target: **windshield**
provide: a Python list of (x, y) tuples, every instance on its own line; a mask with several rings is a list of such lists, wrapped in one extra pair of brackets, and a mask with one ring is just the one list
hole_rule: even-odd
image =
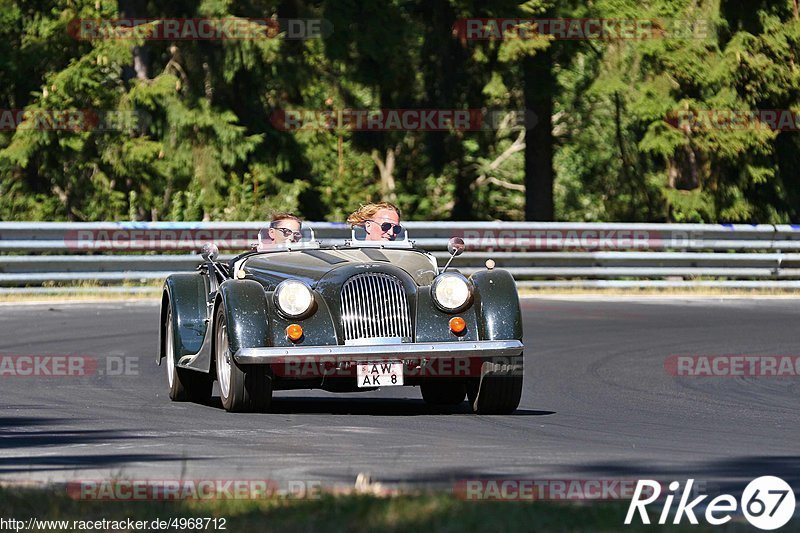
[(351, 239), (345, 242), (347, 246), (358, 247), (373, 247), (396, 248), (410, 248), (414, 244), (408, 240), (409, 235), (407, 229), (401, 225), (396, 225), (386, 233), (393, 238), (389, 240), (369, 240), (365, 227), (360, 225), (354, 225), (351, 229)]

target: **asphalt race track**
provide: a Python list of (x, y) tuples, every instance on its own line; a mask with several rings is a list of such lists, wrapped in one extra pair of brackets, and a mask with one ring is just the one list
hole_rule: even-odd
[(800, 380), (796, 377), (673, 377), (664, 367), (671, 355), (800, 355), (800, 305), (793, 299), (641, 299), (629, 301), (523, 299), (526, 354), (525, 385), (521, 407), (513, 416), (477, 416), (467, 413), (467, 405), (453, 414), (437, 412), (424, 405), (416, 387), (344, 395), (315, 391), (279, 392), (269, 414), (228, 414), (216, 403), (210, 406), (169, 402), (164, 368), (154, 365), (159, 304), (154, 301), (30, 305), (4, 304), (0, 309), (0, 356), (39, 355), (87, 356), (98, 364), (92, 377), (14, 376), (0, 370), (0, 480), (27, 482), (124, 477), (134, 479), (257, 479), (318, 481), (325, 485), (352, 485), (360, 472), (369, 472), (374, 480), (387, 484), (448, 486), (456, 480), (480, 478), (627, 479), (699, 480), (733, 486), (763, 475), (777, 475), (800, 488)]

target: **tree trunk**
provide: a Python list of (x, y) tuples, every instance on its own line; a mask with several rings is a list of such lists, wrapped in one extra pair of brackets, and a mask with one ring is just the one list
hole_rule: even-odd
[(535, 125), (527, 124), (525, 143), (525, 195), (526, 199), (525, 218), (530, 221), (552, 221), (554, 217), (553, 190), (553, 156), (554, 140), (552, 130), (553, 100), (555, 92), (555, 77), (553, 71), (553, 56), (551, 48), (537, 52), (535, 56), (526, 58), (523, 63), (524, 75), (524, 95), (526, 110), (536, 118)]
[(396, 154), (399, 150), (399, 146), (398, 149), (390, 148), (386, 149), (386, 156), (385, 160), (381, 160), (377, 149), (373, 149), (371, 156), (379, 171), (381, 183), (381, 197), (382, 201), (386, 201), (394, 203), (397, 201), (396, 188), (394, 175)]
[[(423, 78), (425, 86), (425, 107), (438, 110), (461, 109), (468, 107), (471, 85), (476, 82), (467, 73), (470, 51), (457, 40), (453, 38), (451, 32), (453, 25), (458, 18), (450, 2), (423, 2), (421, 15), (429, 24), (422, 47), (422, 56), (434, 58), (423, 66)], [(474, 172), (466, 168), (464, 161), (465, 157), (461, 136), (443, 132), (430, 132), (424, 137), (433, 173), (440, 173), (450, 164), (458, 170), (454, 178), (453, 208), (450, 216), (452, 220), (474, 220), (475, 214), (472, 187)]]
[[(123, 78), (127, 81), (134, 77), (143, 80), (150, 79), (150, 69), (151, 57), (149, 45), (145, 44), (144, 46), (133, 46), (133, 65), (124, 67), (123, 72)], [(129, 19), (134, 18), (147, 18), (147, 4), (146, 0), (119, 0), (118, 5), (120, 17)]]

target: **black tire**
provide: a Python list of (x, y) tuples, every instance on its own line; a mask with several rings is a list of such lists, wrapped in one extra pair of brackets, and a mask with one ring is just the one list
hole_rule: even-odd
[(233, 358), (228, 345), (226, 313), (221, 305), (217, 311), (215, 323), (214, 350), (214, 360), (220, 387), (220, 398), (225, 409), (230, 412), (259, 412), (267, 410), (271, 402), (272, 394), (272, 381), (267, 371), (267, 367), (262, 365), (239, 365)]
[(467, 392), (473, 412), (477, 414), (512, 414), (518, 407), (521, 399), (523, 380), (521, 365), (518, 370), (509, 371), (497, 369), (502, 365), (486, 362), (482, 366), (481, 378), (473, 378), (467, 385)]
[(164, 349), (169, 393), (169, 398), (173, 401), (181, 402), (186, 401), (207, 404), (211, 399), (213, 379), (210, 375), (178, 367), (175, 352), (172, 317), (171, 305), (167, 311), (165, 326), (165, 344)]
[(465, 400), (466, 392), (465, 382), (461, 381), (447, 381), (437, 380), (435, 381), (425, 382), (420, 385), (422, 396), (424, 400), (427, 404), (438, 406), (454, 406), (460, 404)]

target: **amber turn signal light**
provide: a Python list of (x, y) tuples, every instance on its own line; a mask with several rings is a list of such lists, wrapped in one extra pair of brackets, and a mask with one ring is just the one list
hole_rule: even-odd
[(462, 333), (466, 329), (466, 324), (465, 320), (461, 317), (454, 317), (450, 319), (449, 324), (450, 328), (453, 333), (458, 334)]
[(286, 332), (287, 338), (293, 342), (297, 342), (301, 339), (303, 335), (303, 331), (302, 327), (298, 324), (291, 324), (286, 328)]

